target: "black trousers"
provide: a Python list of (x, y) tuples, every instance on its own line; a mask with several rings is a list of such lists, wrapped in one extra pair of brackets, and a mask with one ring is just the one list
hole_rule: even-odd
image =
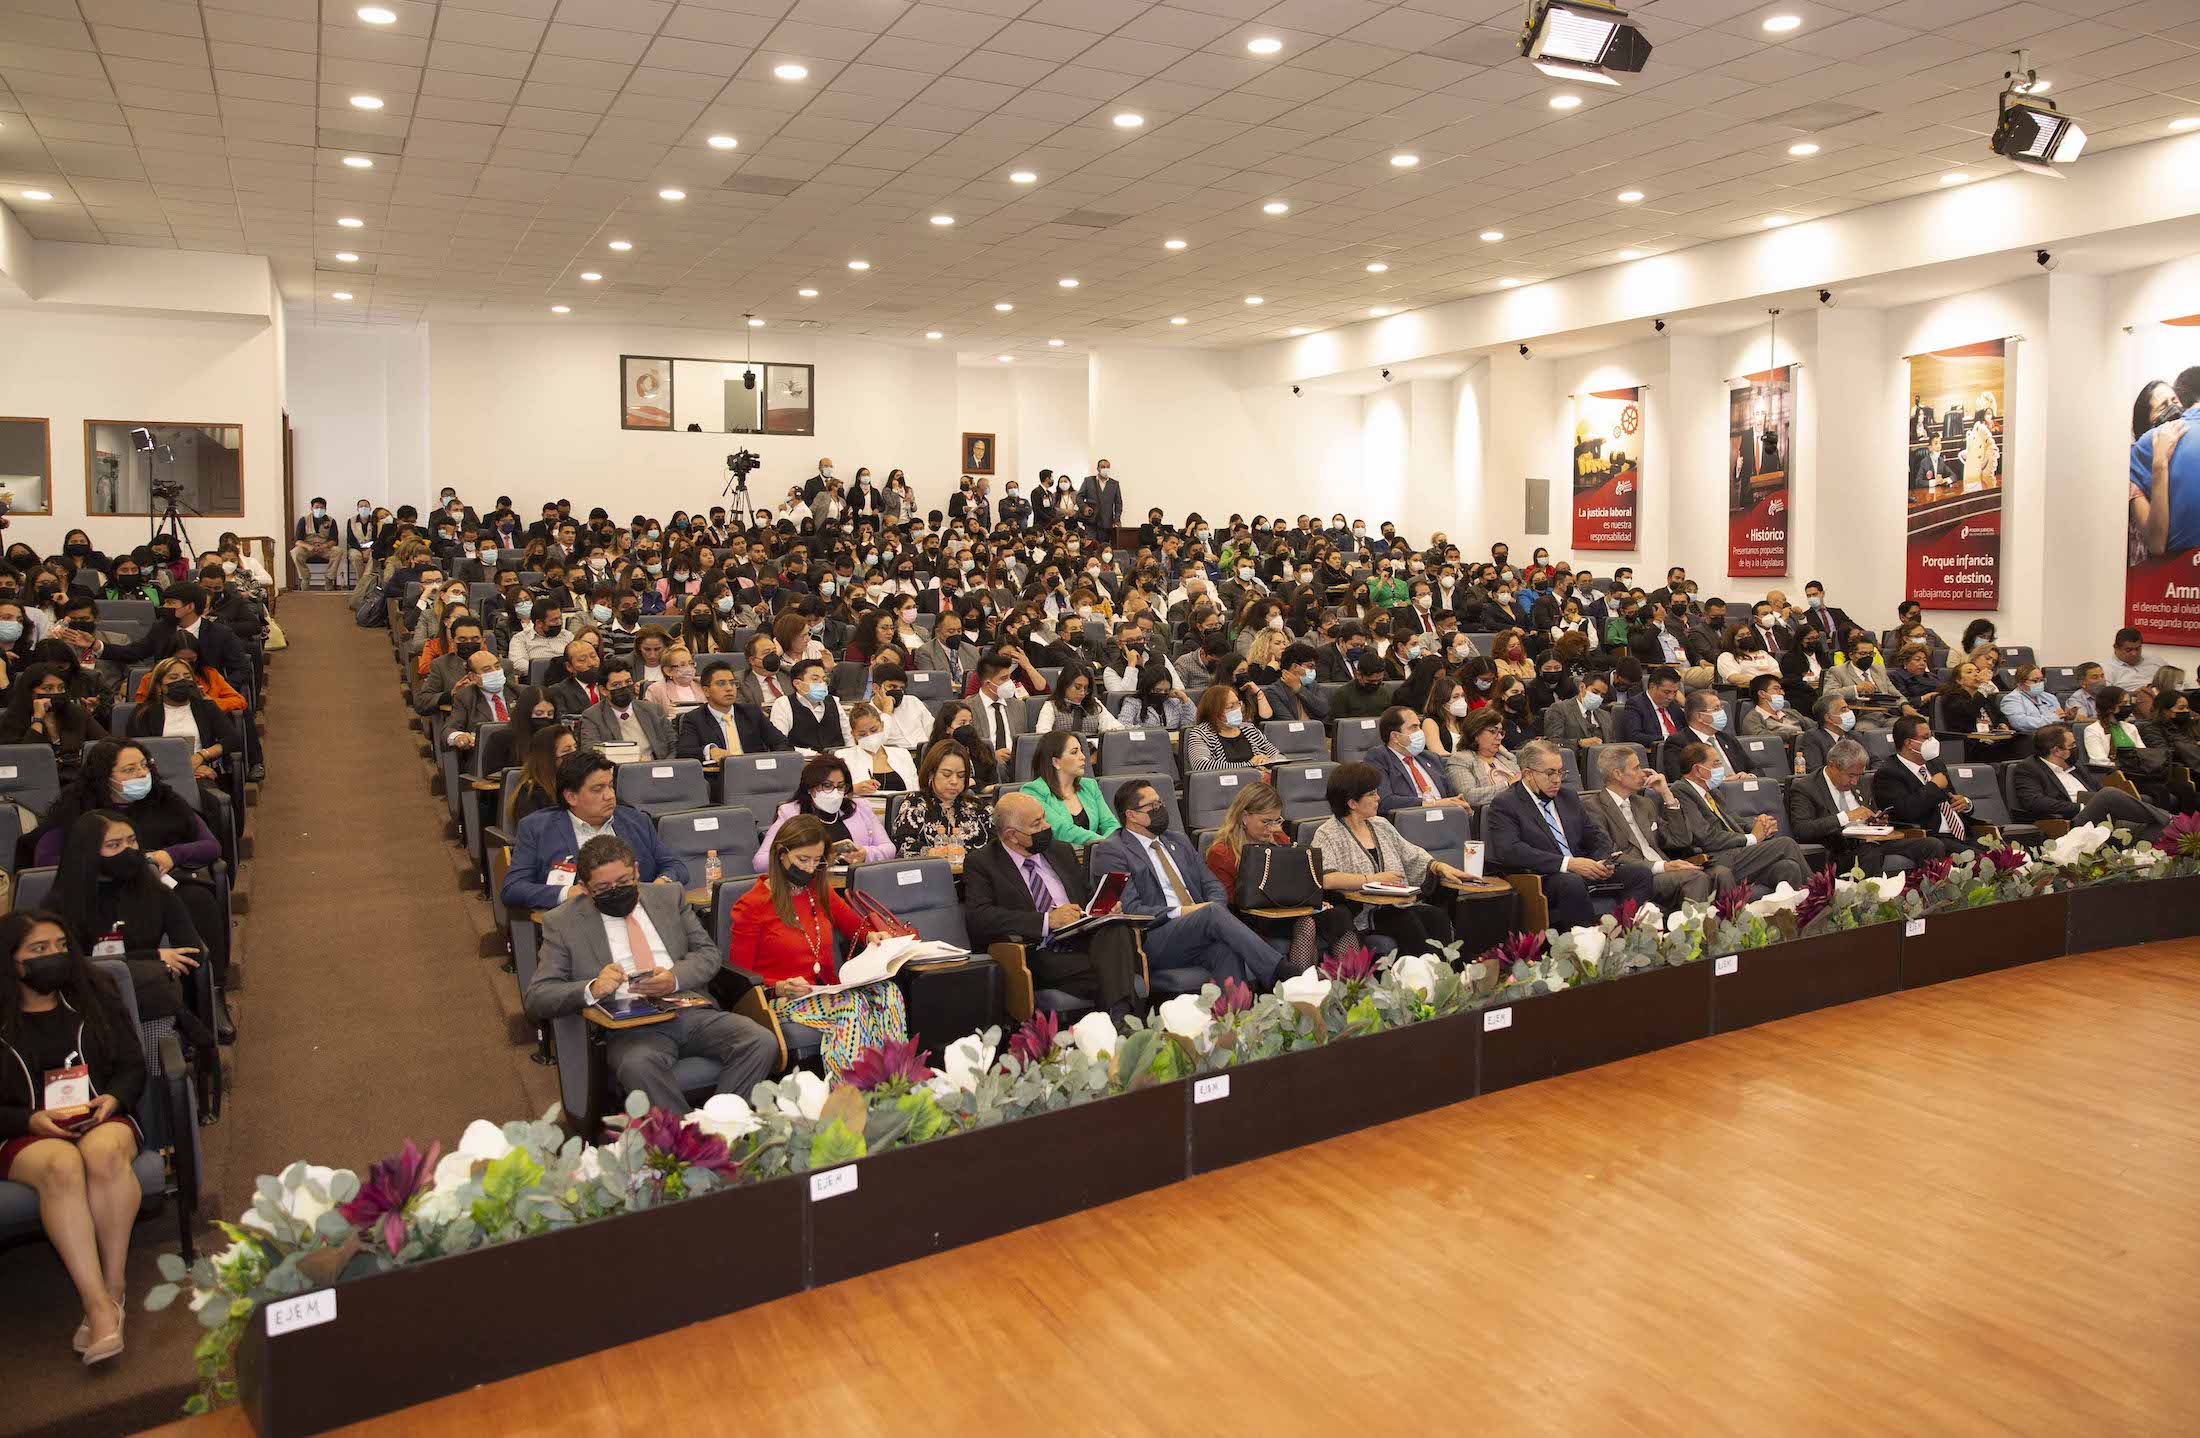
[(1138, 1001), (1135, 981), (1140, 971), (1134, 930), (1129, 924), (1107, 924), (1069, 946), (1028, 949), (1028, 961), (1036, 989), (1054, 989), (1119, 1015), (1128, 1012)]
[(1452, 942), (1454, 932), (1452, 922), (1443, 909), (1425, 901), (1412, 904), (1369, 906), (1371, 924), (1375, 932), (1395, 942), (1401, 955), (1427, 954), (1433, 945)]

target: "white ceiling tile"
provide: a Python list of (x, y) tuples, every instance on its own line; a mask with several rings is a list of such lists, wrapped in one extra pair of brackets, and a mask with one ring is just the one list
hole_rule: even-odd
[(561, 0), (556, 11), (556, 19), (562, 23), (654, 34), (663, 23), (673, 8), (668, 0)]

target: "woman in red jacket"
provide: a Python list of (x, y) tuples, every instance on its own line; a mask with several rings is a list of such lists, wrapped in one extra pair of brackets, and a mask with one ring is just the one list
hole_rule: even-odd
[(811, 991), (839, 983), (835, 938), (847, 940), (851, 954), (871, 937), (868, 928), (852, 908), (832, 892), (826, 869), (826, 831), (817, 818), (800, 814), (779, 825), (771, 841), (764, 875), (731, 909), (727, 961), (730, 967), (757, 973), (769, 987), (768, 1001), (781, 1022), (802, 1024), (822, 1031), (822, 1054), (834, 1078), (869, 1047), (906, 1036), (906, 1013), (899, 988), (890, 979), (826, 994)]

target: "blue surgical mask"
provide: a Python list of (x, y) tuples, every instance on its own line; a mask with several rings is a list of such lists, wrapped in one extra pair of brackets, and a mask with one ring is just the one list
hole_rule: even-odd
[(481, 675), (479, 682), (481, 688), (492, 695), (501, 694), (506, 684), (506, 675), (500, 670), (491, 670)]
[(820, 681), (814, 681), (806, 687), (806, 696), (812, 704), (820, 704), (827, 698), (828, 688), (827, 683)]
[(1853, 729), (1856, 722), (1856, 713), (1852, 710), (1844, 710), (1840, 717), (1840, 728), (1845, 732)]
[(1710, 720), (1711, 726), (1715, 732), (1722, 732), (1728, 727), (1728, 717), (1726, 711), (1722, 708), (1710, 711)]
[(1783, 695), (1775, 694), (1768, 696), (1768, 703), (1772, 710), (1776, 712), (1784, 710), (1788, 705)]
[(523, 621), (532, 617), (533, 607), (532, 600), (523, 600), (515, 601), (512, 607), (515, 616)]
[(133, 803), (144, 799), (150, 795), (153, 789), (154, 779), (149, 775), (124, 780), (120, 787), (121, 794), (125, 802)]
[(1407, 749), (1409, 754), (1416, 755), (1423, 753), (1426, 747), (1426, 737), (1424, 732), (1417, 728), (1410, 731), (1407, 740)]
[(663, 568), (662, 564), (657, 563), (651, 563), (646, 566), (646, 571), (652, 575), (661, 575)]
[(1238, 708), (1234, 708), (1224, 711), (1223, 721), (1226, 726), (1234, 728), (1240, 726), (1243, 722), (1243, 710)]
[(1593, 713), (1603, 704), (1603, 695), (1597, 691), (1592, 690), (1583, 692), (1580, 698), (1581, 705), (1585, 713)]
[(1715, 765), (1708, 775), (1708, 785), (1712, 788), (1716, 788), (1722, 785), (1729, 776), (1729, 771), (1722, 765)]
[(736, 602), (732, 595), (728, 594), (719, 596), (715, 602), (715, 608), (719, 614), (729, 614), (733, 612)]
[(599, 624), (607, 624), (613, 619), (613, 613), (610, 608), (601, 604), (597, 604), (591, 607), (591, 614), (594, 621)]

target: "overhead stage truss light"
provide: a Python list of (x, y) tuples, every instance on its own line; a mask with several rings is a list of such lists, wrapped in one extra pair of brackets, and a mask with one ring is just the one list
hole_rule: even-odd
[(1597, 0), (1532, 0), (1520, 42), (1520, 50), (1543, 73), (1561, 79), (1605, 85), (1619, 85), (1621, 76), (1642, 71), (1653, 48), (1640, 29), (1628, 22), (1626, 12)]
[(2060, 178), (2059, 166), (2070, 165), (2080, 157), (2089, 135), (2078, 119), (2064, 113), (2051, 101), (2038, 96), (2045, 87), (2027, 62), (2027, 52), (2017, 51), (2018, 68), (2005, 73), (2006, 87), (1999, 97), (1999, 115), (1990, 148), (2023, 170)]

